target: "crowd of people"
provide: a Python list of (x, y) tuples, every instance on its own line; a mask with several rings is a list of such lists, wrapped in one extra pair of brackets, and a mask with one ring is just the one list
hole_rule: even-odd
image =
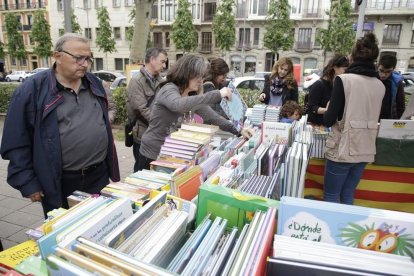
[[(54, 63), (51, 69), (37, 74), (18, 87), (12, 97), (5, 122), (0, 153), (9, 163), (7, 180), (9, 184), (20, 191), (23, 196), (42, 203), (45, 216), (49, 210), (61, 207), (68, 208), (66, 197), (76, 190), (97, 193), (111, 181), (120, 181), (117, 156), (108, 113), (108, 101), (103, 83), (95, 76), (88, 72), (93, 59), (89, 41), (81, 35), (68, 33), (58, 39), (53, 52)], [(354, 192), (367, 163), (374, 161), (376, 132), (379, 119), (400, 118), (405, 110), (404, 94), (400, 76), (395, 72), (396, 60), (394, 56), (383, 55), (375, 66), (379, 53), (378, 43), (374, 34), (367, 34), (356, 41), (351, 55), (335, 55), (324, 68), (322, 77), (310, 87), (308, 101), (304, 107), (299, 105), (298, 85), (293, 73), (293, 64), (291, 58), (281, 57), (274, 65), (271, 74), (265, 76), (265, 87), (257, 98), (265, 104), (281, 106), (281, 122), (292, 123), (306, 113), (310, 124), (331, 127), (332, 131), (327, 139), (324, 190), (324, 200), (353, 205)], [(224, 85), (229, 68), (224, 59), (216, 58), (209, 62), (201, 56), (190, 54), (182, 57), (169, 68), (165, 81), (159, 75), (165, 68), (168, 56), (164, 49), (150, 48), (146, 53), (144, 65), (136, 76), (128, 82), (126, 106), (129, 120), (133, 122), (133, 141), (132, 150), (135, 158), (134, 171), (148, 169), (150, 162), (156, 159), (165, 138), (178, 127), (188, 113), (197, 114), (202, 122), (219, 126), (222, 130), (247, 138), (253, 136), (253, 130), (246, 128), (238, 131), (228, 119), (219, 104), (222, 99), (232, 101), (232, 92)]]

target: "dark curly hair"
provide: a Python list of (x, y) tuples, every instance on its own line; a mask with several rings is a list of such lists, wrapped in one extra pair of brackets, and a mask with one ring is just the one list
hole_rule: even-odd
[(217, 89), (219, 87), (219, 83), (217, 83), (217, 77), (221, 75), (225, 75), (230, 71), (228, 66), (224, 59), (219, 58), (215, 58), (210, 61), (210, 69), (207, 76), (206, 75), (205, 81), (211, 81)]
[(280, 118), (288, 118), (291, 116), (296, 112), (297, 110), (300, 116), (304, 113), (303, 112), (302, 108), (297, 102), (293, 101), (287, 101), (282, 107), (280, 113)]
[(376, 37), (375, 34), (371, 33), (367, 33), (362, 37), (357, 40), (352, 50), (352, 60), (355, 61), (362, 60), (370, 62), (375, 62), (379, 54), (378, 42)]

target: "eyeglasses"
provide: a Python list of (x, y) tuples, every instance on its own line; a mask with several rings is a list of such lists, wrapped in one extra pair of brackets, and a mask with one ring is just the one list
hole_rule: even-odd
[(89, 64), (91, 64), (95, 61), (94, 60), (92, 56), (77, 56), (70, 53), (64, 50), (62, 50), (58, 52), (62, 52), (67, 54), (73, 58), (74, 58), (77, 64), (79, 65), (83, 65), (86, 60)]

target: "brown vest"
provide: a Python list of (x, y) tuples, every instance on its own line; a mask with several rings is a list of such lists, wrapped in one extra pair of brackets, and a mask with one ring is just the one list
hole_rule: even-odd
[(368, 162), (373, 162), (375, 157), (376, 149), (375, 141), (377, 136), (378, 120), (380, 113), (382, 102), (385, 92), (385, 88), (381, 81), (375, 77), (371, 77), (354, 74), (344, 74), (339, 76), (341, 78), (344, 87), (345, 99), (344, 113), (341, 121), (337, 121), (332, 127), (332, 131), (329, 136), (326, 143), (326, 158), (332, 161), (349, 163)]

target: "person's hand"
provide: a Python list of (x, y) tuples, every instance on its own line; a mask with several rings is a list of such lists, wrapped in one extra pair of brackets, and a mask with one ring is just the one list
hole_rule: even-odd
[(221, 97), (227, 99), (229, 101), (231, 101), (232, 97), (232, 93), (230, 89), (226, 87), (224, 87), (221, 89), (220, 90)]
[(259, 96), (259, 101), (263, 102), (264, 101), (266, 97), (265, 93), (261, 93)]
[(36, 192), (32, 194), (29, 197), (32, 202), (40, 202), (44, 196), (43, 192)]
[(254, 131), (251, 129), (247, 128), (243, 128), (240, 133), (244, 138), (249, 139), (254, 135)]

